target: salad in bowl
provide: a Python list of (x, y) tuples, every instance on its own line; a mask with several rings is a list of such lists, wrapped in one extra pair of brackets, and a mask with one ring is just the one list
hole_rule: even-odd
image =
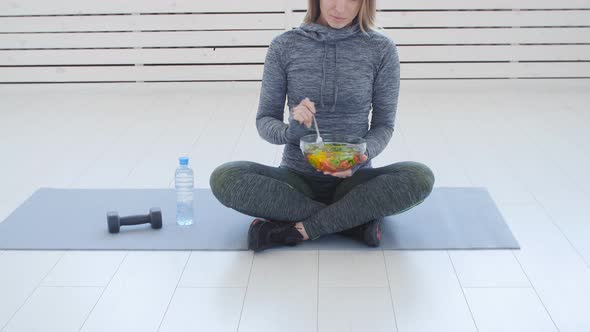
[(363, 161), (362, 156), (366, 151), (366, 142), (364, 138), (349, 135), (333, 134), (322, 135), (322, 141), (318, 142), (316, 133), (302, 137), (300, 141), (300, 147), (302, 152), (310, 165), (319, 171), (326, 172), (338, 172), (350, 169), (358, 163)]

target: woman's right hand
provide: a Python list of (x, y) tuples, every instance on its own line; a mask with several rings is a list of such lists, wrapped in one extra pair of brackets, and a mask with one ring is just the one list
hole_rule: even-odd
[(310, 128), (313, 123), (313, 116), (316, 112), (315, 108), (315, 104), (308, 99), (310, 98), (305, 98), (300, 104), (295, 107), (291, 110), (292, 114), (292, 118), (308, 128)]
[(291, 110), (289, 125), (287, 129), (287, 137), (289, 140), (298, 144), (300, 138), (310, 133), (308, 128), (310, 128), (313, 123), (313, 114), (315, 114), (315, 108), (314, 103), (307, 98), (305, 98), (300, 104), (293, 108)]

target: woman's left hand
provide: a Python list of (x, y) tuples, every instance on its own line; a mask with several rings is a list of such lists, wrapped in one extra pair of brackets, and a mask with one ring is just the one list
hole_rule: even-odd
[[(351, 168), (347, 170), (338, 172), (323, 172), (324, 175), (331, 175), (336, 177), (343, 178), (351, 177), (353, 173)], [(361, 159), (359, 163), (357, 165), (364, 163), (368, 160), (368, 156), (364, 154), (363, 153), (360, 157)]]

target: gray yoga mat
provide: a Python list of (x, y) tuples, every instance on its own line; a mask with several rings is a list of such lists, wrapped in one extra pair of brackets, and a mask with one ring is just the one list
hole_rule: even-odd
[[(62, 189), (40, 188), (0, 224), (0, 249), (65, 250), (247, 250), (247, 230), (253, 218), (226, 207), (217, 201), (209, 189), (195, 189), (195, 224), (189, 228), (175, 225), (175, 193), (173, 189)], [(356, 240), (340, 235), (329, 235), (314, 241), (307, 241), (291, 249), (364, 249), (368, 250), (391, 249), (514, 249), (519, 248), (518, 244), (485, 188), (463, 188), (437, 187), (423, 203), (398, 215), (387, 217), (383, 223), (381, 248), (369, 248)], [(117, 210), (120, 216), (147, 214), (151, 207), (160, 207), (163, 215), (163, 228), (158, 230), (151, 229), (150, 225), (123, 226), (119, 234), (110, 234), (107, 228), (106, 211)]]

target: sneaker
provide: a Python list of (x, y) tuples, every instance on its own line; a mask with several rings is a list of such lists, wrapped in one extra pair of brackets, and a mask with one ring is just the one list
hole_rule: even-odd
[(290, 222), (274, 222), (269, 220), (259, 219), (254, 219), (250, 226), (248, 233), (248, 249), (256, 251), (261, 251), (268, 248), (281, 245), (285, 245), (294, 246), (303, 241), (303, 236), (295, 227), (296, 223)]
[(380, 245), (381, 233), (381, 223), (383, 219), (380, 218), (358, 226), (339, 232), (340, 234), (351, 237), (355, 238), (365, 243), (371, 247), (377, 247)]

